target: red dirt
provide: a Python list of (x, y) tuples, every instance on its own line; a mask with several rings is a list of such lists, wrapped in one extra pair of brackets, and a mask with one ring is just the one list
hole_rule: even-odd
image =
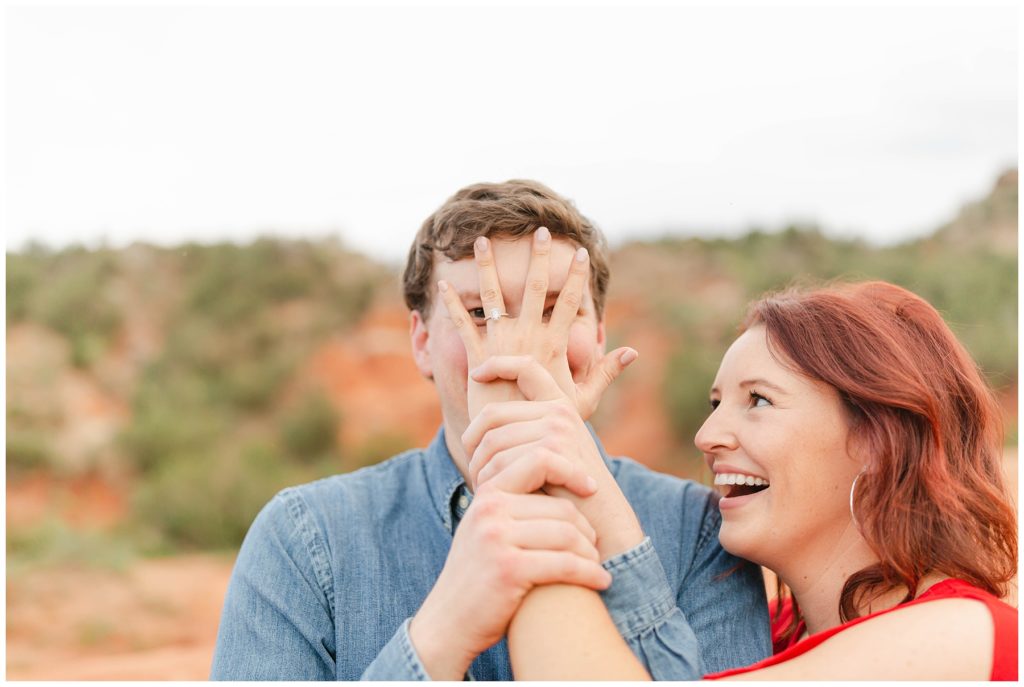
[(224, 556), (194, 555), (137, 562), (124, 572), (71, 567), (37, 570), (7, 580), (7, 678), (13, 680), (199, 680), (207, 678), (223, 599), (233, 560)]

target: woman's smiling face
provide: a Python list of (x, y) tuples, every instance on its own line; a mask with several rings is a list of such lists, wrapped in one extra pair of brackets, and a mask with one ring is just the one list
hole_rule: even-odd
[(797, 373), (776, 360), (768, 349), (765, 326), (758, 325), (744, 332), (725, 353), (711, 392), (712, 412), (695, 437), (695, 443), (702, 452), (724, 496), (719, 503), (722, 515), (720, 542), (729, 552), (777, 570), (803, 553), (826, 548), (830, 541), (837, 541), (852, 522), (849, 510), (849, 490), (861, 464), (849, 455), (847, 414), (835, 388)]

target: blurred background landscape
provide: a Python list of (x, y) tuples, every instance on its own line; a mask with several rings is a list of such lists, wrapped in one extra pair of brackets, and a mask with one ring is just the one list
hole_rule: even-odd
[[(338, 242), (262, 238), (251, 243), (50, 250), (38, 244), (7, 255), (7, 678), (205, 678), (224, 592), (235, 552), (256, 512), (279, 488), (365, 466), (429, 441), (441, 420), (435, 394), (412, 363), (397, 269), (349, 250)], [(931, 300), (970, 349), (998, 394), (1005, 412), (1008, 476), (1016, 491), (1017, 397), (1017, 171), (1009, 170), (996, 180), (991, 191), (924, 238), (886, 247), (829, 238), (813, 225), (754, 230), (736, 239), (671, 238), (627, 243), (614, 250), (607, 313), (609, 346), (634, 345), (642, 358), (609, 390), (593, 422), (611, 453), (630, 455), (658, 470), (708, 482), (692, 437), (707, 413), (707, 389), (749, 299), (799, 280), (882, 278), (902, 285)]]

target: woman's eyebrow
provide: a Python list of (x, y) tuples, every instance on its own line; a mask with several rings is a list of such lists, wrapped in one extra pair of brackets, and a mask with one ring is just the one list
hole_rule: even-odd
[(744, 388), (752, 386), (761, 386), (770, 388), (781, 393), (787, 393), (787, 390), (773, 383), (762, 378), (752, 378), (744, 380), (739, 383), (740, 387)]

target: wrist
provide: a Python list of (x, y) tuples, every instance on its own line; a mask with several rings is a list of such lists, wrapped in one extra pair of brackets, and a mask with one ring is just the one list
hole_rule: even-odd
[(615, 482), (611, 480), (611, 484), (602, 482), (597, 493), (582, 504), (580, 510), (594, 528), (597, 534), (596, 548), (602, 561), (634, 548), (644, 540), (645, 536), (642, 528), (632, 508)]
[(408, 631), (410, 641), (420, 661), (431, 679), (435, 681), (462, 681), (475, 656), (472, 652), (458, 645), (459, 633), (450, 629), (446, 629), (443, 625), (432, 620), (430, 614), (421, 609), (410, 622)]

